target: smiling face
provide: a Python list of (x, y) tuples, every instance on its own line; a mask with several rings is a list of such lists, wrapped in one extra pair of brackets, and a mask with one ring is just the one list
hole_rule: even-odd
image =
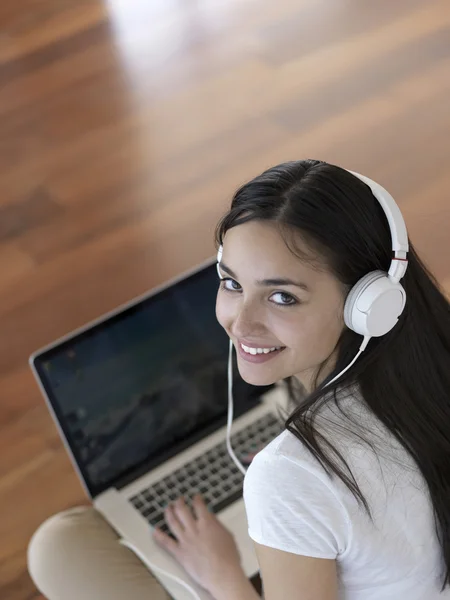
[[(295, 256), (286, 245), (276, 225), (270, 222), (250, 221), (229, 229), (223, 240), (223, 253), (220, 265), (220, 271), (223, 278), (217, 297), (216, 310), (217, 319), (232, 340), (236, 350), (239, 371), (243, 379), (252, 385), (267, 385), (291, 376), (296, 376), (307, 390), (311, 390), (311, 382), (319, 366), (328, 359), (327, 366), (321, 375), (325, 377), (333, 369), (335, 357), (333, 353), (344, 326), (343, 316), (344, 292), (342, 284), (325, 268), (319, 269)], [(308, 247), (297, 238), (296, 243), (303, 250), (308, 252)]]

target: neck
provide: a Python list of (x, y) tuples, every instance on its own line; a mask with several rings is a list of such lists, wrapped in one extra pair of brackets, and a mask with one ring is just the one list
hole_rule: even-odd
[(311, 394), (328, 376), (335, 368), (337, 356), (334, 352), (326, 361), (312, 368), (301, 372), (295, 375), (294, 376), (304, 389), (307, 395)]

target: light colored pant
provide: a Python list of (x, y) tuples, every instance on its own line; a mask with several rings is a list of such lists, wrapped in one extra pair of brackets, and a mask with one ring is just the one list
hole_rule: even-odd
[(49, 600), (169, 600), (170, 597), (147, 568), (132, 551), (118, 543), (118, 535), (95, 509), (87, 507), (79, 507), (58, 514), (50, 518), (42, 524), (31, 539), (28, 550), (28, 566), (29, 572), (37, 588)]

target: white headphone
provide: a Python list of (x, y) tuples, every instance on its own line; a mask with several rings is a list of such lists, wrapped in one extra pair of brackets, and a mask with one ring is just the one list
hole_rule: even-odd
[[(407, 231), (405, 223), (400, 210), (392, 196), (380, 185), (369, 178), (355, 172), (348, 171), (369, 186), (373, 194), (382, 207), (388, 220), (391, 235), (393, 256), (391, 264), (388, 272), (379, 270), (368, 273), (357, 282), (350, 291), (347, 297), (344, 308), (344, 321), (348, 328), (363, 336), (368, 340), (372, 337), (382, 336), (389, 332), (395, 325), (404, 308), (406, 301), (406, 293), (403, 287), (399, 282), (404, 275), (408, 264), (407, 255), (409, 248)], [(222, 277), (218, 266), (222, 257), (223, 249), (220, 245), (217, 256), (217, 268), (220, 279)]]
[(362, 335), (372, 337), (378, 337), (386, 334), (394, 327), (405, 306), (406, 300), (406, 293), (400, 282), (406, 271), (408, 263), (407, 255), (409, 248), (407, 231), (405, 223), (400, 210), (394, 199), (382, 186), (370, 179), (355, 172), (349, 171), (369, 186), (385, 212), (390, 228), (393, 255), (390, 267), (387, 273), (381, 270), (370, 272), (356, 283), (347, 296), (344, 309), (344, 319), (347, 326), (352, 330)]

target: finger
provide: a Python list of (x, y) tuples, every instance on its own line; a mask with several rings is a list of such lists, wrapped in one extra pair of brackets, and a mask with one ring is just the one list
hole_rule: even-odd
[(179, 498), (173, 505), (173, 510), (177, 518), (185, 531), (193, 531), (195, 528), (196, 520), (191, 510), (183, 498)]
[(164, 513), (167, 524), (169, 528), (178, 540), (182, 538), (185, 532), (184, 528), (177, 515), (174, 510), (174, 505), (169, 505), (166, 509)]
[(211, 514), (204, 500), (200, 494), (196, 494), (193, 499), (193, 508), (195, 517), (199, 520), (210, 518)]
[(179, 549), (178, 542), (165, 533), (159, 528), (155, 528), (153, 531), (153, 537), (158, 544), (167, 551), (173, 556), (176, 557), (178, 553)]

